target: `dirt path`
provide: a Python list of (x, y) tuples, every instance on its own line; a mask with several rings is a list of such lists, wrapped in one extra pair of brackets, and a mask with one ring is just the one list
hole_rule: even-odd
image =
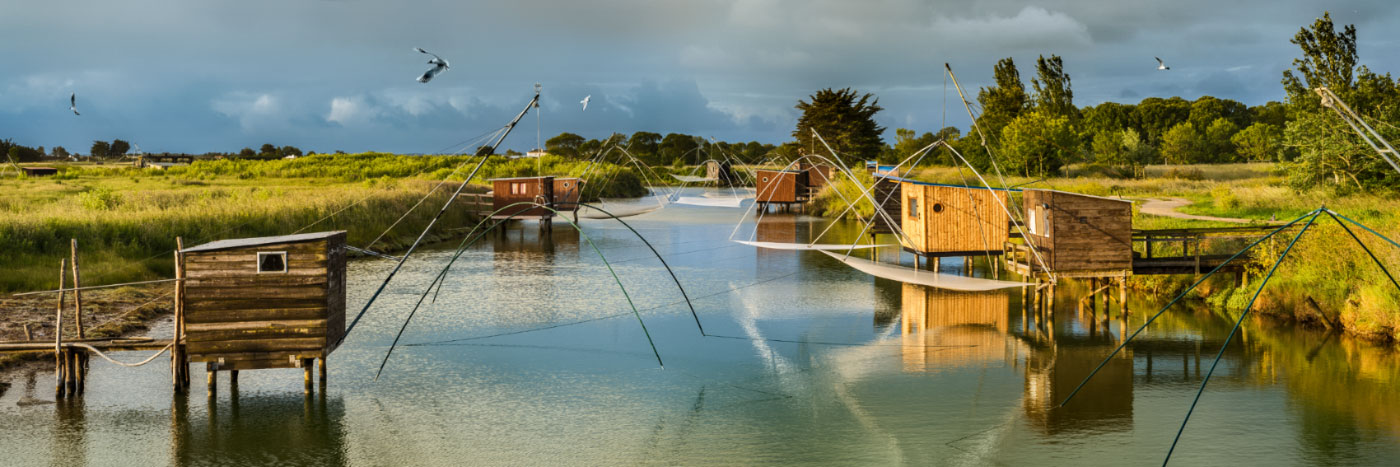
[(1145, 200), (1140, 208), (1140, 213), (1174, 218), (1246, 224), (1254, 221), (1248, 219), (1193, 215), (1179, 212), (1175, 209), (1191, 204), (1190, 200), (1179, 198), (1162, 198), (1154, 199), (1150, 198)]

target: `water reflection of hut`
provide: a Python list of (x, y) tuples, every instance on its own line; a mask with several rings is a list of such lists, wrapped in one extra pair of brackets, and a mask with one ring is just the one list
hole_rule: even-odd
[(928, 367), (957, 366), (993, 361), (1001, 361), (1010, 357), (1005, 344), (1009, 338), (1010, 294), (1006, 292), (959, 292), (904, 283), (902, 295), (901, 341), (904, 346), (902, 353), (905, 371), (925, 371)]
[(317, 397), (278, 397), (258, 396), (250, 397), (233, 392), (225, 406), (211, 406), (192, 415), (187, 398), (176, 398), (171, 413), (171, 465), (213, 464), (244, 465), (266, 464), (272, 458), (280, 465), (304, 465), (335, 466), (348, 465), (344, 401), (338, 397), (327, 397), (324, 390)]
[(1067, 406), (1062, 408), (1058, 406), (1093, 370), (1112, 348), (1105, 346), (1079, 346), (1059, 344), (1049, 348), (1036, 349), (1027, 357), (1025, 386), (1024, 409), (1029, 422), (1044, 432), (1052, 434), (1070, 430), (1105, 428), (1131, 422), (1133, 411), (1134, 372), (1131, 358), (1113, 358), (1087, 383)]

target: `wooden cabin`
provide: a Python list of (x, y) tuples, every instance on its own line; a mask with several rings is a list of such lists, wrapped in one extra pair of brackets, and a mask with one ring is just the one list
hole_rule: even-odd
[(728, 162), (723, 162), (711, 160), (705, 163), (706, 170), (706, 174), (705, 178), (717, 181), (722, 186), (732, 186), (737, 180), (734, 175), (732, 165)]
[(947, 185), (900, 179), (900, 194), (903, 206), (900, 217), (901, 227), (908, 238), (905, 250), (926, 257), (1000, 255), (1008, 238), (1009, 219), (1003, 207), (1007, 201), (1007, 190)]
[(50, 176), (58, 174), (58, 168), (48, 167), (21, 167), (20, 170), (22, 170), (25, 175), (30, 177), (43, 176)]
[(875, 161), (866, 161), (866, 168), (867, 172), (877, 176), (899, 177), (899, 173), (895, 165), (882, 165)]
[[(1091, 277), (1124, 275), (1132, 271), (1132, 201), (1043, 189), (1027, 189), (1023, 191), (1027, 244), (1037, 248), (1043, 261), (1054, 273), (1061, 275)], [(1039, 264), (1029, 257), (1028, 262), (1038, 268)]]
[(222, 240), (180, 250), (184, 284), (179, 306), (183, 313), (183, 333), (188, 361), (209, 363), (209, 371), (303, 367), (310, 371), (311, 359), (321, 359), (324, 373), (324, 360), (335, 348), (345, 331), (346, 275), (346, 233), (340, 231), (283, 236)]
[(756, 202), (767, 204), (789, 204), (805, 202), (808, 200), (807, 191), (807, 172), (798, 170), (773, 170), (761, 169), (756, 171), (757, 180), (756, 187)]
[(894, 227), (889, 221), (898, 222), (901, 217), (903, 202), (900, 192), (900, 179), (876, 174), (874, 178), (874, 186), (870, 194), (880, 202), (880, 208), (886, 215), (875, 215), (871, 236), (881, 233), (894, 233)]
[(814, 194), (835, 178), (837, 172), (833, 166), (821, 164), (806, 164), (804, 163), (799, 165), (799, 170), (807, 172), (807, 185), (810, 191)]

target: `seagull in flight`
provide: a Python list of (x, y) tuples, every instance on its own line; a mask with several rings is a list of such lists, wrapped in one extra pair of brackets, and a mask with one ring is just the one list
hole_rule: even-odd
[(418, 82), (423, 83), (427, 83), (438, 74), (447, 69), (451, 69), (449, 63), (438, 56), (421, 48), (415, 47), (414, 50), (424, 54), (432, 55), (433, 59), (429, 60), (427, 63), (434, 66), (417, 79)]
[(589, 95), (579, 102), (583, 105), (583, 111), (586, 111), (586, 109), (591, 99), (591, 95)]
[(1159, 57), (1154, 57), (1158, 63), (1159, 64), (1157, 68), (1159, 70), (1170, 70), (1170, 67), (1166, 66), (1162, 59), (1158, 58)]
[(70, 110), (76, 115), (80, 115), (76, 108), (76, 94), (70, 94)]

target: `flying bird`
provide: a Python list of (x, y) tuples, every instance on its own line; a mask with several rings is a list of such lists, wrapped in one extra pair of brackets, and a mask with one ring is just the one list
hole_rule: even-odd
[(76, 108), (76, 94), (70, 94), (70, 110), (76, 115), (80, 115)]
[(415, 47), (414, 50), (421, 53), (433, 56), (433, 59), (429, 60), (427, 63), (434, 66), (418, 78), (417, 81), (421, 83), (427, 83), (438, 74), (447, 69), (451, 69), (449, 63), (438, 56), (421, 48)]
[(586, 111), (586, 109), (591, 99), (591, 95), (587, 95), (584, 99), (580, 101), (583, 107), (583, 111)]
[(1162, 59), (1158, 58), (1159, 57), (1154, 57), (1157, 61), (1159, 65), (1158, 65), (1157, 69), (1160, 70), (1170, 70), (1170, 67), (1166, 66)]

